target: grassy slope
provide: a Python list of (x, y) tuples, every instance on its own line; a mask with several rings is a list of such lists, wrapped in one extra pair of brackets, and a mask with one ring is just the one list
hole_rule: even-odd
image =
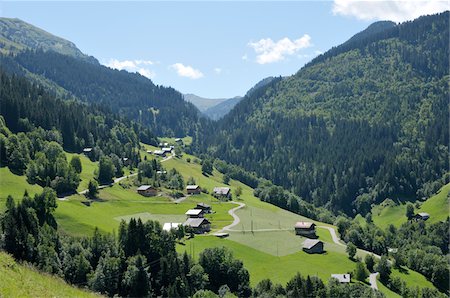
[(81, 161), (82, 167), (82, 171), (80, 174), (80, 180), (81, 178), (80, 184), (77, 190), (80, 191), (87, 189), (89, 181), (90, 180), (94, 179), (94, 171), (99, 168), (98, 167), (98, 162), (93, 162), (83, 154), (66, 153), (67, 160), (70, 162), (71, 158), (74, 156), (79, 156)]
[(40, 273), (33, 268), (17, 264), (10, 255), (0, 252), (0, 296), (3, 297), (99, 297), (96, 295), (68, 285), (61, 279)]
[[(432, 223), (444, 220), (449, 216), (449, 210), (450, 206), (448, 196), (450, 189), (450, 184), (447, 184), (440, 189), (437, 194), (431, 197), (421, 204), (419, 209), (415, 208), (415, 212), (426, 212), (430, 214), (430, 217), (427, 223)], [(392, 224), (397, 227), (406, 222), (406, 203), (396, 205), (386, 204), (385, 202), (372, 208), (372, 217), (375, 224), (384, 229), (390, 224)]]
[(0, 170), (0, 211), (4, 209), (7, 196), (12, 195), (16, 199), (20, 199), (23, 195), (25, 190), (27, 190), (31, 196), (37, 193), (41, 192), (42, 188), (37, 185), (30, 185), (26, 180), (26, 176), (21, 176), (14, 174), (6, 167), (2, 167)]

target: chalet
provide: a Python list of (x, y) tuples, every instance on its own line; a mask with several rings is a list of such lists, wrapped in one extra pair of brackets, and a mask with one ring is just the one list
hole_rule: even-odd
[(216, 197), (227, 198), (231, 198), (231, 192), (230, 188), (226, 187), (215, 187), (213, 190), (213, 195)]
[(315, 229), (316, 225), (312, 222), (305, 222), (301, 221), (303, 222), (297, 222), (295, 225), (295, 231), (296, 235), (302, 236), (310, 238), (317, 238), (316, 234), (315, 233)]
[(157, 189), (152, 186), (148, 185), (142, 185), (137, 188), (137, 192), (142, 195), (147, 197), (152, 196), (156, 196), (157, 194)]
[(177, 138), (176, 137), (175, 142), (180, 143), (182, 143), (182, 139), (181, 138)]
[(205, 218), (188, 218), (184, 224), (182, 225), (186, 227), (190, 227), (194, 232), (199, 234), (204, 233), (210, 231), (210, 225), (211, 225), (210, 221)]
[(336, 279), (341, 283), (350, 283), (351, 277), (351, 275), (349, 274), (331, 274), (331, 277)]
[(166, 153), (169, 153), (173, 150), (169, 147), (165, 147), (161, 148), (161, 152), (162, 151)]
[(167, 171), (164, 171), (158, 170), (156, 173), (160, 175), (165, 174), (167, 174)]
[(162, 157), (165, 157), (166, 156), (166, 152), (165, 152), (162, 150), (156, 150), (152, 153), (154, 153), (154, 155)]
[(413, 217), (417, 220), (421, 220), (425, 221), (429, 219), (430, 215), (428, 213), (422, 212), (417, 214)]
[(83, 149), (83, 154), (87, 155), (85, 156), (91, 156), (89, 155), (93, 154), (94, 150), (93, 152), (93, 148), (89, 147)]
[(203, 203), (198, 203), (196, 207), (194, 208), (197, 209), (203, 210), (203, 212), (207, 214), (212, 212), (212, 209), (210, 205)]
[(193, 195), (198, 194), (202, 193), (201, 192), (201, 188), (197, 185), (187, 185), (186, 188), (187, 194)]
[(173, 230), (171, 229), (177, 230), (178, 230), (178, 229), (181, 224), (182, 223), (174, 223), (170, 222), (168, 223), (164, 223), (163, 228), (163, 230), (168, 231)]
[(324, 245), (322, 241), (313, 239), (306, 239), (303, 244), (303, 251), (304, 251), (311, 254), (316, 253), (323, 253), (324, 251)]
[(189, 218), (203, 218), (204, 216), (204, 211), (200, 209), (190, 209), (184, 214)]

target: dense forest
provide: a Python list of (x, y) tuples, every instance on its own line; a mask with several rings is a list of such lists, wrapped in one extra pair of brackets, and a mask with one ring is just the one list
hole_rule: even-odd
[(448, 117), (449, 12), (437, 15), (422, 17), (414, 21), (394, 26), (388, 24), (356, 36), (344, 46), (335, 48), (317, 58), (291, 77), (274, 79), (270, 83), (246, 96), (225, 118), (219, 121), (215, 130), (205, 129), (201, 135), (195, 135), (196, 151), (202, 151), (253, 171), (276, 184), (287, 188), (305, 200), (333, 211), (343, 210), (349, 215), (369, 212), (371, 204), (389, 197), (415, 199), (426, 197), (435, 192), (448, 179), (444, 176), (448, 170)]
[(38, 50), (26, 50), (2, 58), (2, 62), (7, 66), (6, 70), (10, 73), (20, 74), (31, 73), (30, 77), (38, 81), (45, 81), (49, 87), (53, 88), (55, 92), (61, 89), (81, 100), (101, 106), (135, 121), (148, 127), (156, 134), (162, 136), (178, 136), (191, 135), (198, 129), (200, 121), (205, 121), (193, 104), (184, 101), (182, 94), (170, 87), (154, 85), (152, 81), (139, 74), (115, 70), (101, 65), (83, 61), (79, 59), (51, 51)]

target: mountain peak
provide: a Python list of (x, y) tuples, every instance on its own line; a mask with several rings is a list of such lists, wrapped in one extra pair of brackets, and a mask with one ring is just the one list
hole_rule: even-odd
[(34, 26), (18, 18), (2, 18), (0, 20), (0, 52), (7, 53), (11, 52), (16, 53), (28, 48), (33, 50), (40, 49), (47, 51), (49, 50), (95, 64), (99, 63), (94, 57), (86, 55), (79, 50), (74, 43), (60, 37), (58, 37), (44, 30)]

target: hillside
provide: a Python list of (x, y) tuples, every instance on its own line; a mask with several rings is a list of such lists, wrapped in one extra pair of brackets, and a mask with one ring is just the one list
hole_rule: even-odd
[(390, 24), (378, 30), (369, 30), (343, 47), (337, 47), (319, 57), (292, 76), (276, 79), (254, 93), (247, 96), (220, 122), (216, 130), (207, 130), (197, 141), (199, 150), (208, 148), (216, 156), (255, 172), (279, 185), (291, 190), (306, 200), (333, 210), (342, 210), (351, 215), (364, 214), (370, 211), (370, 205), (390, 197), (420, 198), (429, 196), (445, 182), (439, 180), (448, 169), (448, 98), (449, 12), (437, 15), (422, 17), (414, 21), (394, 26)]
[(0, 51), (4, 54), (13, 53), (17, 53), (27, 48), (36, 50), (39, 49), (46, 51), (50, 50), (65, 55), (69, 56), (94, 64), (99, 64), (95, 58), (84, 54), (71, 42), (62, 38), (55, 36), (43, 30), (25, 22), (19, 19), (3, 18), (0, 18)]
[(219, 99), (207, 98), (201, 97), (194, 94), (184, 94), (184, 100), (193, 104), (202, 112), (206, 111), (207, 109), (217, 105), (227, 100), (226, 98), (217, 98)]
[(100, 296), (74, 287), (67, 284), (61, 279), (46, 274), (40, 273), (35, 269), (33, 267), (19, 264), (9, 255), (0, 251), (0, 295), (3, 297), (100, 297)]
[(7, 48), (14, 49), (15, 56), (0, 55), (4, 71), (13, 74), (24, 76), (40, 85), (65, 98), (74, 98), (96, 105), (150, 127), (156, 135), (177, 136), (192, 135), (198, 128), (200, 124), (199, 113), (194, 105), (183, 100), (182, 94), (172, 88), (156, 85), (149, 79), (136, 73), (111, 69), (100, 64), (94, 63), (77, 49), (73, 43), (63, 40), (22, 21), (15, 19), (3, 19), (0, 23), (0, 38)]

